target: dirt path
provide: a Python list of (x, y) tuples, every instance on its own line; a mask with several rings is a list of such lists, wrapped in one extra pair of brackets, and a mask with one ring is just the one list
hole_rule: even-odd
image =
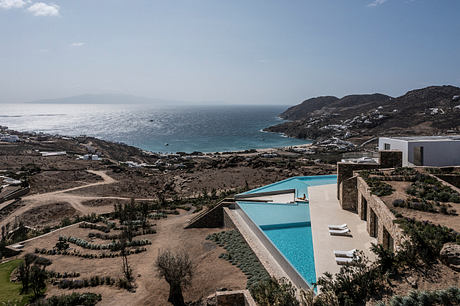
[[(0, 226), (14, 222), (15, 218), (34, 208), (49, 204), (67, 202), (77, 211), (82, 214), (88, 214), (95, 213), (97, 214), (110, 212), (114, 209), (112, 205), (94, 207), (83, 205), (83, 202), (91, 200), (103, 199), (126, 200), (130, 200), (130, 198), (122, 197), (103, 197), (87, 195), (81, 195), (69, 194), (69, 192), (94, 186), (110, 184), (118, 182), (103, 171), (87, 170), (90, 173), (100, 176), (103, 180), (101, 181), (80, 186), (46, 193), (30, 195), (22, 198), (25, 205), (15, 211), (9, 216), (0, 222)], [(134, 199), (145, 201), (154, 200), (156, 199)]]
[[(246, 282), (246, 277), (237, 267), (224, 260), (220, 259), (219, 255), (224, 252), (222, 248), (205, 239), (207, 235), (224, 230), (222, 228), (204, 229), (184, 229), (184, 225), (190, 217), (189, 212), (181, 211), (181, 214), (157, 221), (157, 233), (142, 238), (152, 240), (152, 245), (148, 246), (146, 252), (129, 256), (129, 262), (133, 270), (137, 287), (135, 293), (131, 293), (113, 286), (105, 286), (91, 287), (69, 291), (65, 289), (60, 289), (55, 286), (48, 286), (47, 295), (55, 295), (68, 294), (72, 292), (92, 292), (102, 294), (103, 298), (99, 305), (148, 305), (163, 306), (172, 305), (167, 302), (169, 287), (165, 280), (158, 278), (154, 265), (156, 259), (160, 251), (166, 249), (176, 250), (183, 249), (189, 254), (195, 267), (195, 271), (191, 286), (184, 291), (185, 299), (189, 301), (208, 296), (220, 288), (226, 288), (236, 290), (245, 288)], [(96, 260), (81, 259), (69, 256), (52, 256), (53, 263), (49, 269), (61, 272), (79, 272), (83, 278), (98, 275), (108, 275), (115, 278), (121, 277), (120, 258), (94, 259)], [(52, 248), (60, 235), (70, 235), (85, 238), (90, 230), (79, 228), (75, 226), (71, 226), (66, 229), (31, 241), (25, 244), (24, 253), (31, 252), (37, 247)]]

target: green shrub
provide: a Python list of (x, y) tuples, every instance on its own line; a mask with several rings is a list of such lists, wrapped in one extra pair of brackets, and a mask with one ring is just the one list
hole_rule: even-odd
[(206, 239), (213, 241), (218, 245), (224, 248), (227, 252), (220, 255), (219, 257), (228, 261), (232, 264), (237, 266), (248, 278), (247, 287), (249, 288), (256, 283), (263, 280), (269, 279), (270, 277), (256, 256), (240, 234), (235, 229), (230, 231), (225, 231), (209, 235)]
[(425, 291), (412, 291), (406, 296), (394, 296), (390, 299), (388, 304), (381, 302), (376, 305), (383, 306), (387, 305), (394, 306), (404, 306), (408, 305), (419, 306), (433, 306), (440, 305), (438, 306), (460, 305), (460, 289), (457, 287), (452, 287), (443, 290)]
[(440, 225), (436, 225), (426, 221), (418, 221), (414, 219), (406, 218), (399, 218), (393, 222), (397, 223), (410, 238), (411, 247), (407, 249), (413, 249), (412, 252), (415, 252), (423, 261), (428, 263), (435, 260), (439, 257), (439, 253), (444, 243), (453, 242), (460, 244), (460, 234), (449, 228)]
[(355, 257), (352, 264), (342, 266), (339, 272), (333, 276), (332, 274), (326, 273), (319, 278), (317, 284), (321, 286), (321, 290), (334, 293), (337, 298), (340, 305), (352, 306), (353, 305), (364, 305), (371, 295), (375, 295), (382, 291), (384, 287), (379, 269), (370, 265), (368, 260), (361, 251)]
[(68, 295), (53, 296), (44, 300), (39, 300), (31, 305), (44, 306), (62, 306), (75, 305), (92, 306), (96, 304), (103, 299), (100, 294), (88, 293), (73, 293)]
[(367, 183), (371, 190), (371, 193), (376, 195), (379, 196), (385, 196), (390, 195), (392, 194), (394, 190), (391, 185), (388, 184), (384, 182), (379, 178), (372, 177), (370, 178), (365, 178), (366, 183)]
[(300, 305), (296, 297), (296, 291), (290, 282), (283, 278), (278, 281), (274, 278), (269, 278), (258, 282), (250, 287), (251, 294), (258, 305), (263, 306), (270, 306), (274, 305), (281, 306), (293, 306)]

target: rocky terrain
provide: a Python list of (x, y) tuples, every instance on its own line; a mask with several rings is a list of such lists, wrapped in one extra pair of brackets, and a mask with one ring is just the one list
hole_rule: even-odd
[(381, 94), (351, 95), (340, 98), (329, 96), (320, 97), (309, 99), (283, 112), (280, 117), (289, 121), (266, 129), (267, 131), (282, 133), (292, 137), (314, 139), (317, 144), (325, 143), (345, 147), (361, 144), (372, 137), (398, 135), (433, 135), (451, 133), (460, 133), (460, 88), (452, 86), (433, 86), (410, 91), (404, 95), (396, 98)]

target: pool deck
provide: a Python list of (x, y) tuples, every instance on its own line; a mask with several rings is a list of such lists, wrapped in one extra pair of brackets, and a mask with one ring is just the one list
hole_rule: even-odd
[[(316, 276), (317, 279), (326, 272), (333, 274), (339, 272), (341, 266), (336, 263), (333, 250), (342, 250), (346, 251), (354, 249), (362, 250), (367, 257), (371, 260), (375, 259), (374, 255), (370, 250), (371, 243), (376, 243), (376, 238), (371, 238), (366, 229), (366, 222), (360, 219), (358, 215), (342, 209), (337, 198), (337, 184), (329, 184), (327, 185), (315, 186), (309, 187), (310, 211), (313, 241)], [(337, 225), (346, 223), (351, 231), (352, 237), (330, 236), (328, 229), (328, 225), (332, 224)]]

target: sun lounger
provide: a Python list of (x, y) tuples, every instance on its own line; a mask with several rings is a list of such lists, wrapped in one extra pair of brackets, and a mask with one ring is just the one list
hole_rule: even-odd
[(352, 263), (353, 262), (353, 258), (340, 257), (336, 257), (335, 259), (337, 264), (339, 265), (343, 265)]
[(354, 250), (344, 251), (340, 251), (334, 250), (334, 255), (337, 257), (342, 257), (342, 258), (344, 257), (353, 258), (354, 254), (356, 251), (356, 249), (352, 249)]
[(341, 225), (328, 225), (329, 229), (332, 230), (340, 230), (347, 229), (347, 224), (343, 224)]
[(298, 198), (294, 201), (304, 203), (308, 203), (309, 202), (308, 199), (306, 199)]
[(329, 232), (331, 235), (344, 236), (349, 236), (350, 234), (350, 230), (348, 229), (343, 229), (341, 230), (329, 230)]

